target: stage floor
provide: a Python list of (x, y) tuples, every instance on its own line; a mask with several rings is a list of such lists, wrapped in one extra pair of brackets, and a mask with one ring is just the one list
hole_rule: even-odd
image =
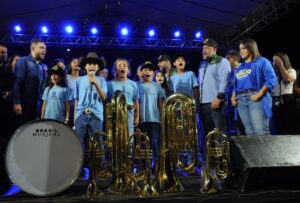
[(258, 202), (271, 203), (269, 202), (294, 203), (300, 203), (300, 190), (273, 190), (253, 191), (245, 193), (241, 193), (240, 191), (232, 189), (227, 189), (224, 191), (211, 195), (199, 193), (200, 187), (200, 176), (189, 176), (187, 177), (181, 177), (183, 183), (185, 187), (185, 191), (176, 193), (161, 193), (158, 197), (146, 198), (140, 198), (136, 196), (134, 192), (124, 194), (106, 193), (99, 198), (94, 199), (84, 198), (83, 196), (86, 190), (87, 185), (87, 181), (76, 181), (72, 186), (62, 193), (48, 197), (36, 197), (23, 192), (20, 192), (9, 196), (1, 197), (0, 202), (11, 202), (15, 203), (24, 202), (36, 203), (43, 202), (54, 202), (58, 203), (75, 202), (134, 202), (138, 201), (147, 202), (198, 202), (207, 202), (211, 203), (228, 202), (233, 203), (237, 202), (250, 203)]

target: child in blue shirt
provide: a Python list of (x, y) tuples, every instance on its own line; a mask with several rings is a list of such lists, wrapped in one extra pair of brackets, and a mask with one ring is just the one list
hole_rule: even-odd
[[(189, 96), (194, 99), (195, 99), (197, 105), (198, 103), (199, 98), (198, 87), (198, 82), (194, 72), (190, 71), (185, 71), (186, 63), (186, 59), (184, 55), (182, 54), (177, 54), (174, 59), (174, 63), (173, 64), (176, 68), (176, 73), (171, 76), (170, 81), (170, 90), (175, 93), (183, 93)], [(192, 159), (192, 153), (190, 150), (187, 154), (183, 154), (183, 156), (187, 156), (187, 164), (191, 164), (190, 163)], [(197, 126), (200, 126), (199, 122)], [(200, 136), (198, 140), (201, 140)]]
[(67, 85), (65, 79), (65, 73), (63, 69), (58, 67), (59, 66), (55, 66), (53, 67), (47, 71), (50, 76), (49, 81), (49, 85), (45, 90), (42, 99), (43, 99), (43, 103), (41, 115), (41, 119), (53, 119), (66, 123), (67, 125), (69, 121), (70, 109), (70, 102), (72, 99), (71, 89), (67, 87)]
[(175, 57), (174, 64), (173, 64), (176, 68), (176, 73), (171, 76), (169, 87), (170, 85), (170, 90), (175, 93), (183, 93), (191, 97), (196, 100), (197, 105), (198, 103), (198, 94), (199, 96), (198, 89), (198, 83), (197, 79), (195, 75), (192, 71), (185, 71), (186, 62), (185, 57), (184, 55), (180, 54), (179, 54)]
[(163, 90), (158, 83), (152, 81), (153, 71), (155, 67), (151, 62), (147, 61), (141, 67), (142, 77), (142, 81), (138, 83), (139, 93), (140, 97), (139, 102), (140, 100), (140, 127), (143, 132), (147, 132), (151, 143), (151, 147), (153, 151), (153, 158), (156, 165), (159, 161), (161, 132), (160, 127), (160, 120), (162, 111), (163, 101), (165, 95)]
[(126, 99), (128, 110), (128, 127), (129, 135), (132, 135), (134, 132), (134, 126), (137, 126), (139, 122), (139, 111), (138, 92), (138, 88), (136, 83), (128, 78), (129, 70), (130, 72), (129, 62), (125, 59), (120, 58), (115, 61), (113, 69), (113, 74), (114, 72), (115, 79), (112, 80), (108, 82), (108, 101), (109, 103), (115, 91), (121, 91), (124, 95)]
[(83, 59), (81, 67), (85, 69), (87, 73), (87, 75), (79, 77), (76, 82), (75, 101), (75, 113), (74, 111), (75, 119), (75, 129), (77, 133), (80, 137), (82, 143), (84, 143), (84, 140), (87, 133), (87, 127), (89, 126), (92, 134), (95, 134), (97, 130), (103, 131), (103, 102), (106, 98), (107, 88), (106, 82), (104, 78), (96, 76), (98, 71), (103, 68), (103, 62), (98, 58), (91, 57), (87, 57)]

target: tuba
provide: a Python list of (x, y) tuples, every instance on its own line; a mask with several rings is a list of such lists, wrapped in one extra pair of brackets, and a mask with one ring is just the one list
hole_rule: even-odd
[(229, 146), (230, 144), (227, 136), (224, 134), (218, 131), (218, 129), (215, 129), (209, 133), (206, 138), (206, 166), (205, 170), (201, 171), (202, 180), (201, 191), (203, 193), (214, 193), (221, 189), (221, 185), (217, 186), (223, 180), (229, 175), (230, 171), (230, 154), (229, 150), (230, 150)]
[[(90, 177), (86, 197), (96, 197), (102, 195), (103, 193), (97, 186), (97, 180), (104, 181), (110, 181), (108, 190), (120, 193), (139, 189), (138, 184), (142, 180), (142, 189), (138, 192), (138, 196), (142, 197), (159, 195), (158, 194), (151, 183), (151, 174), (150, 165), (152, 150), (151, 152), (149, 138), (138, 130), (131, 136), (129, 137), (127, 118), (127, 106), (125, 96), (118, 91), (113, 96), (111, 102), (106, 104), (106, 133), (101, 132), (97, 132), (96, 135), (90, 135), (89, 149), (90, 159)], [(134, 160), (142, 161), (146, 164), (139, 164), (138, 169), (139, 173), (134, 173)], [(136, 142), (129, 142), (132, 138)]]
[[(184, 190), (183, 186), (178, 176), (176, 169), (178, 168), (186, 172), (194, 171), (198, 163), (198, 138), (196, 118), (196, 105), (195, 100), (184, 94), (180, 93), (176, 93), (168, 97), (163, 106), (162, 121), (162, 134), (161, 153), (158, 174), (157, 173), (156, 183), (157, 187), (166, 192), (175, 192)], [(188, 153), (192, 154), (192, 159), (190, 163), (186, 161), (182, 160), (182, 154), (188, 154)]]

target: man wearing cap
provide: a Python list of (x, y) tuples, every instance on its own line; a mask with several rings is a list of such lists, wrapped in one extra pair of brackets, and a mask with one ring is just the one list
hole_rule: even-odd
[(154, 163), (158, 166), (160, 150), (160, 142), (161, 138), (160, 121), (163, 103), (163, 99), (165, 96), (164, 92), (160, 85), (152, 80), (153, 75), (153, 71), (155, 68), (154, 64), (148, 61), (141, 65), (142, 81), (138, 83), (138, 87), (140, 98), (139, 97), (140, 119), (140, 127), (143, 132), (147, 132), (149, 136), (151, 143), (151, 147), (153, 151), (153, 155)]
[(106, 98), (107, 90), (107, 85), (105, 79), (102, 77), (97, 77), (97, 72), (103, 68), (103, 63), (98, 57), (89, 55), (83, 59), (80, 66), (86, 70), (87, 75), (79, 77), (76, 83), (76, 89), (74, 95), (75, 102), (74, 106), (75, 110), (74, 114), (75, 116), (75, 128), (76, 132), (80, 137), (83, 144), (87, 133), (87, 128), (90, 127), (91, 133), (95, 134), (97, 130), (103, 131), (103, 114), (104, 116), (103, 102)]
[(203, 49), (202, 54), (204, 61), (200, 63), (199, 68), (199, 93), (200, 113), (200, 117), (204, 130), (205, 135), (206, 135), (215, 128), (218, 128), (222, 133), (227, 133), (227, 129), (225, 117), (224, 113), (225, 109), (224, 99), (231, 69), (230, 65), (227, 59), (221, 57), (216, 54), (218, 46), (217, 42), (210, 38), (206, 38), (203, 43)]
[(176, 69), (173, 69), (172, 66), (172, 62), (171, 58), (167, 55), (165, 54), (161, 54), (157, 60), (158, 62), (158, 66), (162, 72), (165, 76), (168, 81), (169, 81), (170, 77), (175, 73), (176, 73)]
[(42, 62), (46, 54), (46, 45), (41, 39), (37, 39), (32, 41), (30, 46), (31, 52), (30, 56), (22, 57), (16, 64), (14, 75), (14, 79), (15, 79), (12, 91), (14, 110), (15, 114), (20, 115), (21, 125), (33, 120), (36, 119), (38, 111), (38, 104), (42, 95), (43, 90), (44, 86), (43, 82), (45, 81), (45, 66)]

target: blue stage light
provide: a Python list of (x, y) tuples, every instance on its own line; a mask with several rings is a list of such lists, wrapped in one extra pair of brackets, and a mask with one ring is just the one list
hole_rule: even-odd
[(16, 32), (21, 32), (22, 30), (21, 26), (20, 25), (16, 25), (14, 28)]
[(197, 39), (201, 38), (202, 34), (199, 30), (198, 32), (195, 33), (195, 36)]
[(92, 27), (94, 28), (91, 28), (91, 33), (94, 35), (98, 33), (98, 29), (96, 27)]
[(73, 31), (73, 27), (69, 25), (65, 27), (65, 31), (69, 34), (71, 34)]
[(46, 34), (47, 32), (48, 34), (48, 28), (46, 26), (42, 26), (41, 29), (42, 33)]
[(181, 32), (179, 31), (175, 31), (174, 33), (174, 37), (178, 38), (179, 36), (180, 38)]
[(125, 27), (121, 29), (121, 33), (123, 36), (127, 36), (129, 32), (127, 28), (128, 27)]
[(150, 29), (148, 32), (149, 37), (154, 37), (155, 35), (156, 34), (154, 29)]

